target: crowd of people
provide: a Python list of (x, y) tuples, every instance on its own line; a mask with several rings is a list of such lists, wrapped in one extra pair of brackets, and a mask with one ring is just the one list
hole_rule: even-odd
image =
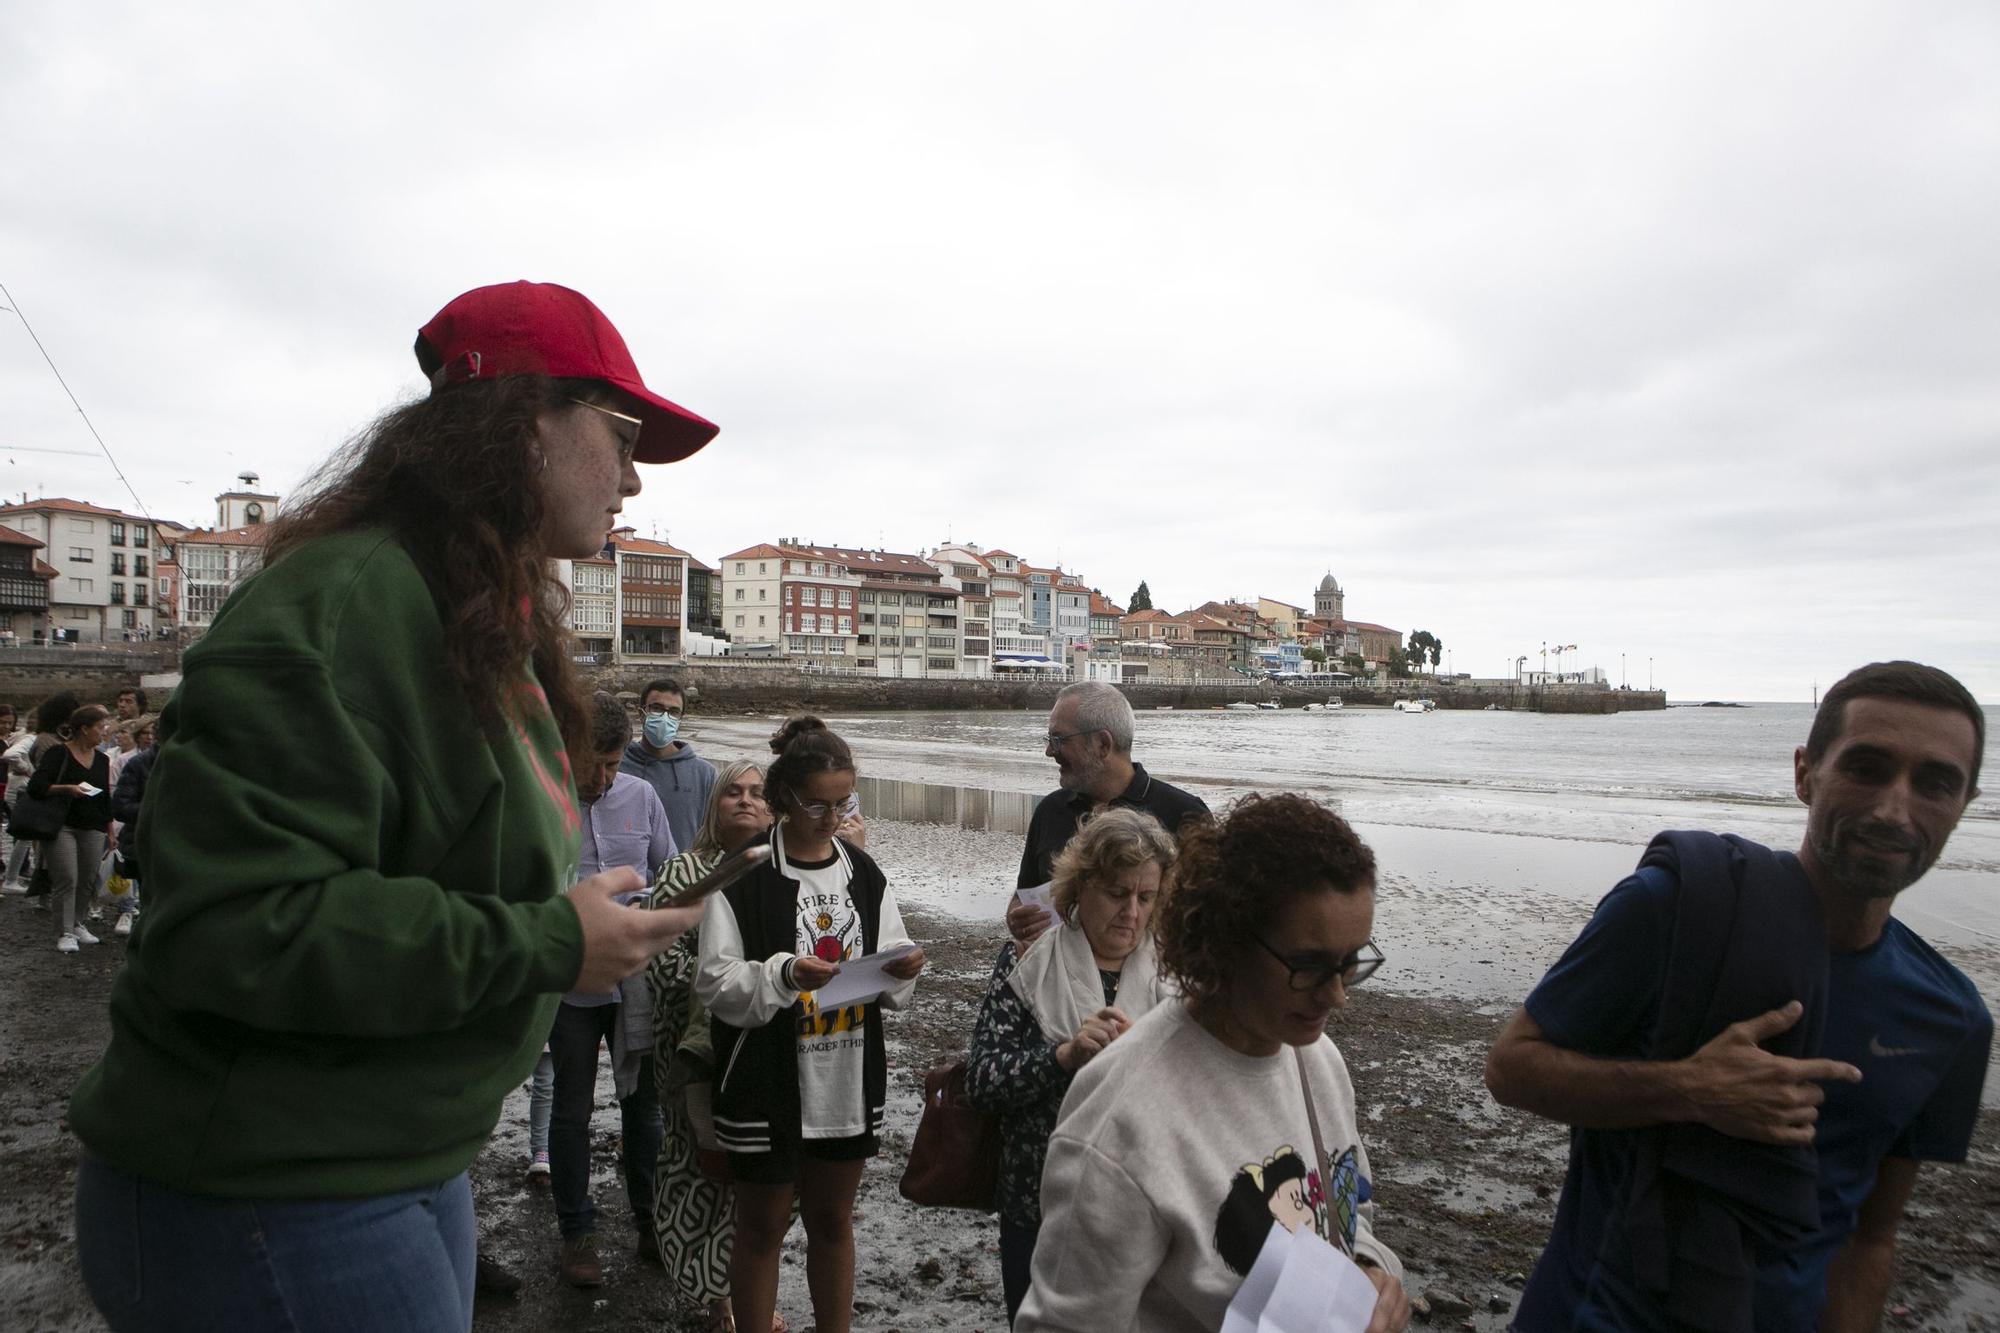
[[(78, 1246), (87, 1289), (112, 1328), (470, 1328), (475, 1286), (519, 1281), (480, 1260), (469, 1172), (515, 1088), (530, 1088), (529, 1179), (552, 1194), (555, 1268), (573, 1286), (604, 1282), (589, 1157), (601, 1057), (609, 1052), (635, 1248), (721, 1329), (777, 1330), (781, 1244), (802, 1223), (813, 1327), (843, 1333), (853, 1322), (857, 1186), (880, 1147), (889, 1076), (884, 1013), (909, 1003), (926, 963), (859, 814), (855, 753), (822, 719), (792, 716), (771, 736), (768, 761), (711, 764), (679, 735), (688, 693), (671, 677), (648, 683), (635, 703), (585, 691), (572, 672), (551, 561), (595, 553), (646, 464), (672, 463), (707, 445), (716, 427), (646, 388), (615, 328), (577, 292), (522, 282), (462, 294), (420, 330), (416, 351), (431, 393), (389, 412), (332, 462), (274, 529), (265, 560), (185, 657), (182, 683), (156, 729), (137, 691), (106, 708), (57, 695), (6, 750), (11, 797), (50, 830), (8, 860), (8, 883), (45, 881), (61, 949), (87, 946), (109, 829), (147, 906), (111, 995), (111, 1043), (75, 1093)], [(1920, 1161), (1962, 1161), (1979, 1107), (1992, 1020), (1967, 979), (1889, 914), (1895, 896), (1932, 866), (1977, 788), (1985, 715), (1958, 682), (1932, 667), (1866, 666), (1830, 690), (1793, 765), (1809, 828), (1797, 855), (1709, 834), (1662, 835), (1534, 991), (1490, 1053), (1493, 1096), (1574, 1127), (1571, 1163), (1551, 1238), (1515, 1316), (1521, 1330), (1873, 1328)], [(984, 1001), (965, 1017), (968, 1097), (1000, 1124), (997, 1237), (1007, 1318), (1016, 1330), (1216, 1330), (1252, 1274), (1312, 1236), (1367, 1281), (1369, 1333), (1410, 1323), (1392, 1196), (1371, 1168), (1354, 1081), (1327, 1025), (1378, 967), (1375, 855), (1336, 812), (1294, 793), (1246, 797), (1218, 813), (1134, 761), (1134, 714), (1115, 686), (1079, 682), (1057, 696), (1044, 742), (1060, 785), (1035, 807)], [(729, 856), (753, 850), (752, 869), (699, 902), (681, 896)], [(880, 984), (832, 989), (867, 959)], [(309, 764), (286, 741), (305, 728), (315, 741)]]

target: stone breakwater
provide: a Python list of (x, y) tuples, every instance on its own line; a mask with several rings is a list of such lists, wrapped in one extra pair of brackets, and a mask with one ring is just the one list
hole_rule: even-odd
[[(649, 679), (671, 675), (693, 690), (705, 711), (763, 714), (813, 710), (831, 712), (969, 710), (1047, 710), (1064, 683), (1026, 679), (904, 679), (806, 673), (782, 667), (686, 663), (639, 667), (627, 664), (585, 672), (599, 688), (615, 692), (640, 690)], [(1554, 713), (1596, 714), (1663, 709), (1665, 692), (1581, 688), (1525, 689), (1456, 686), (1446, 682), (1399, 682), (1396, 690), (1292, 684), (1281, 686), (1252, 682), (1222, 685), (1162, 680), (1132, 682), (1120, 686), (1136, 710), (1218, 708), (1237, 701), (1271, 701), (1292, 709), (1338, 696), (1347, 707), (1387, 707), (1396, 699), (1417, 696), (1433, 699), (1440, 709), (1483, 709), (1489, 706)]]

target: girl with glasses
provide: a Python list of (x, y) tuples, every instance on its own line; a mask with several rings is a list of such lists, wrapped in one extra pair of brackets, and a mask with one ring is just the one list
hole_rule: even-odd
[(1372, 1171), (1356, 1125), (1354, 1089), (1326, 1023), (1379, 957), (1371, 949), (1375, 877), (1374, 856), (1341, 817), (1302, 796), (1280, 795), (1243, 799), (1218, 822), (1183, 825), (1174, 875), (1157, 913), (1159, 965), (1181, 994), (1140, 1019), (1074, 1077), (1048, 1148), (1031, 1288), (1014, 1328), (1039, 1332), (1137, 1327), (1176, 1333), (1215, 1329), (1266, 1245), (1306, 1226), (1359, 1265), (1378, 1292), (1368, 1333), (1395, 1333), (1411, 1316), (1396, 1255), (1374, 1235)]
[(729, 1273), (730, 1298), (737, 1329), (752, 1333), (771, 1327), (776, 1301), (780, 1252), (795, 1202), (806, 1229), (808, 1279), (819, 1333), (847, 1333), (851, 1325), (854, 1274), (853, 1205), (864, 1161), (877, 1154), (887, 1083), (881, 1008), (906, 1004), (925, 959), (919, 948), (885, 968), (896, 984), (876, 1000), (823, 1011), (813, 996), (847, 961), (911, 942), (885, 877), (866, 852), (837, 835), (855, 793), (856, 767), (848, 745), (815, 716), (794, 717), (773, 736), (764, 794), (777, 823), (767, 837), (774, 854), (765, 865), (710, 899), (702, 924), (695, 992), (710, 1013), (715, 1065), (713, 1119), (734, 1186), (736, 1232)]

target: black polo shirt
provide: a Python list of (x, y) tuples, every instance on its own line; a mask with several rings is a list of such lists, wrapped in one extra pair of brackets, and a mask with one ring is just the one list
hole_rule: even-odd
[[(1059, 789), (1039, 800), (1032, 817), (1017, 878), (1017, 888), (1035, 887), (1050, 882), (1053, 861), (1075, 833), (1082, 817), (1090, 813), (1094, 805), (1088, 795)], [(1200, 798), (1149, 775), (1141, 764), (1134, 763), (1134, 777), (1127, 789), (1109, 803), (1109, 807), (1138, 808), (1156, 817), (1169, 833), (1175, 833), (1183, 821), (1191, 817), (1211, 818), (1210, 810)]]

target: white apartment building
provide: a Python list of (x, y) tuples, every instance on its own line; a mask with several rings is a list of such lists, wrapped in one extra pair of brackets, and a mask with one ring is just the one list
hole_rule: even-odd
[(152, 525), (147, 518), (67, 498), (47, 498), (0, 506), (0, 523), (44, 544), (39, 557), (57, 571), (49, 586), (49, 627), (79, 641), (100, 642), (147, 639), (155, 636), (153, 567), (159, 555)]
[(992, 569), (978, 546), (971, 544), (956, 544), (936, 548), (927, 559), (940, 573), (943, 586), (955, 588), (959, 591), (959, 675), (971, 677), (991, 676), (993, 643), (993, 622)]
[(594, 662), (614, 653), (617, 642), (619, 617), (617, 567), (613, 560), (600, 556), (587, 559), (558, 561), (558, 575), (570, 590), (570, 606), (566, 621), (576, 639), (576, 652), (580, 659), (587, 658)]
[(721, 604), (719, 618), (723, 629), (730, 637), (733, 654), (749, 649), (769, 654), (781, 649), (780, 593), (785, 555), (775, 544), (763, 543), (723, 556), (718, 571)]

